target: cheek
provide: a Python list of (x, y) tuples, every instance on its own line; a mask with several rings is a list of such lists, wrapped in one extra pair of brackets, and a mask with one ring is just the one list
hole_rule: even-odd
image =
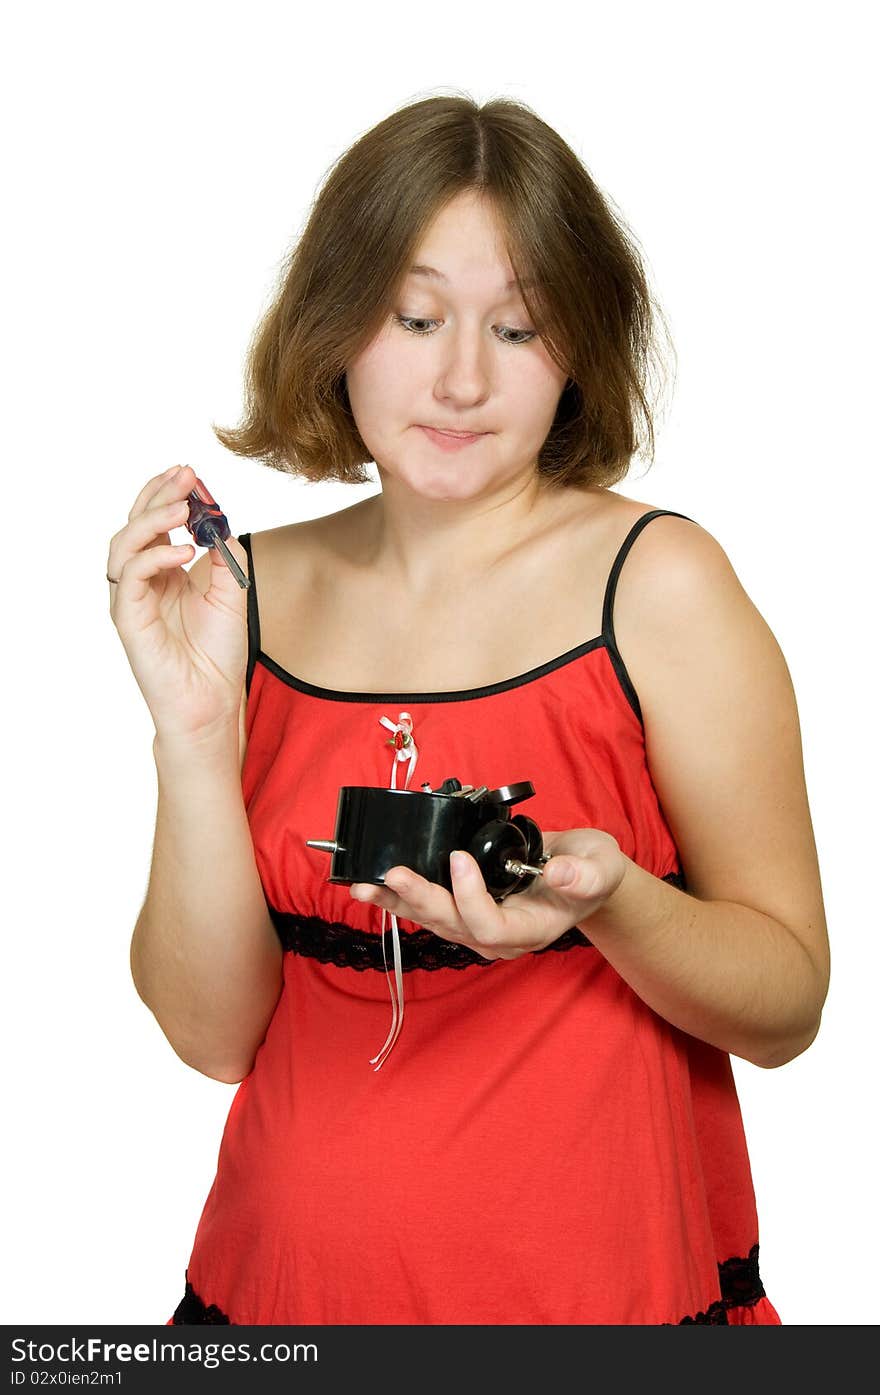
[(546, 434), (551, 428), (567, 379), (552, 363), (549, 368), (542, 368), (538, 381), (534, 382), (532, 400), (535, 413), (541, 424), (541, 430)]
[(390, 424), (393, 418), (413, 407), (413, 389), (419, 386), (418, 365), (405, 355), (401, 355), (387, 339), (383, 338), (375, 343), (352, 364), (347, 373), (349, 398), (353, 411), (381, 428), (383, 422)]
[(525, 436), (531, 438), (536, 435), (545, 436), (552, 425), (565, 380), (550, 376), (542, 365), (533, 362), (523, 373), (516, 386), (506, 397), (508, 405), (507, 420)]

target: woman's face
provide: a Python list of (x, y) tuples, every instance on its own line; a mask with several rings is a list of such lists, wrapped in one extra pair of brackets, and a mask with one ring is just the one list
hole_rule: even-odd
[[(514, 277), (503, 246), (503, 231), (489, 202), (469, 192), (454, 198), (433, 221), (413, 260), (413, 266), (431, 267), (442, 276), (409, 270), (393, 316), (347, 369), (348, 396), (358, 430), (381, 474), (402, 482), (424, 499), (468, 499), (489, 496), (534, 477), (539, 451), (551, 427), (566, 378), (549, 355), (530, 321), (516, 287), (506, 284)], [(444, 450), (423, 427), (481, 433), (476, 441), (453, 450)]]

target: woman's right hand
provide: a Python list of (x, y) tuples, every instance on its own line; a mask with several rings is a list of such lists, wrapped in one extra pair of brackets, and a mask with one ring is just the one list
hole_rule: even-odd
[[(230, 728), (237, 733), (247, 661), (247, 590), (239, 585), (215, 546), (210, 549), (210, 583), (206, 591), (199, 590), (182, 566), (196, 552), (193, 544), (171, 546), (169, 529), (184, 526), (188, 517), (188, 497), (198, 478), (190, 465), (151, 478), (135, 500), (127, 524), (111, 538), (106, 574), (118, 580), (110, 586), (110, 612), (138, 684), (150, 710), (159, 737), (199, 739)], [(247, 575), (248, 555), (235, 537), (225, 543)]]

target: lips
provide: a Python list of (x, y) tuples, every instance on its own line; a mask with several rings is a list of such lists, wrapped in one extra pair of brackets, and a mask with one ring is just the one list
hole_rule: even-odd
[(425, 426), (424, 429), (436, 431), (449, 436), (463, 438), (468, 438), (488, 433), (481, 432), (461, 431), (457, 431), (446, 428), (439, 428), (431, 426)]
[(453, 433), (443, 429), (421, 426), (419, 428), (434, 448), (447, 453), (461, 451), (483, 439), (484, 435), (489, 433)]

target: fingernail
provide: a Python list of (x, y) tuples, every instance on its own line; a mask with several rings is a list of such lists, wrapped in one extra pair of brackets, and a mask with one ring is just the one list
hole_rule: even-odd
[(466, 854), (460, 851), (452, 851), (450, 855), (450, 863), (452, 872), (456, 875), (462, 875), (467, 873), (469, 869), (469, 861)]
[(554, 870), (554, 875), (550, 884), (557, 886), (564, 886), (572, 884), (576, 878), (576, 873), (574, 868), (569, 864), (565, 864)]

